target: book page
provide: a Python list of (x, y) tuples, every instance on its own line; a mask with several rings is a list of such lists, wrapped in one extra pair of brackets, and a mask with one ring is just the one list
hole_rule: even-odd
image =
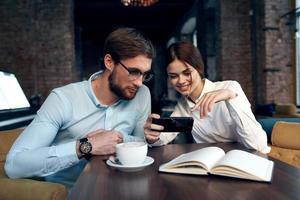
[(216, 167), (212, 171), (213, 174), (216, 174), (229, 176), (248, 179), (266, 181), (270, 181), (271, 179), (273, 168), (274, 162), (261, 157), (242, 150), (231, 150), (218, 162)]
[(201, 149), (184, 154), (183, 154), (167, 163), (164, 166), (164, 168), (173, 168), (185, 166), (196, 166), (196, 165), (200, 166), (206, 170), (206, 171), (210, 171), (210, 170), (225, 154), (225, 153), (221, 148), (217, 147), (206, 147)]
[(186, 174), (201, 175), (206, 175), (208, 174), (207, 170), (200, 166), (202, 165), (197, 165), (200, 163), (196, 164), (192, 164), (183, 166), (178, 166), (174, 168), (170, 167), (165, 167), (166, 164), (164, 164), (159, 167), (159, 171), (163, 172), (176, 173)]

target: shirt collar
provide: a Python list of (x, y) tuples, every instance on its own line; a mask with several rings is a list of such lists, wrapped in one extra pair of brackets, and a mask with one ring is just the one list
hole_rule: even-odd
[(96, 96), (93, 90), (92, 85), (92, 81), (96, 79), (98, 77), (104, 72), (102, 70), (97, 72), (93, 74), (92, 74), (88, 80), (88, 84), (89, 90), (88, 89), (89, 95), (90, 97), (93, 102), (97, 107), (101, 107), (101, 105)]
[(116, 105), (123, 101), (127, 101), (125, 100), (119, 99), (121, 100), (119, 100), (115, 103), (111, 105), (105, 105), (100, 103), (95, 94), (92, 87), (92, 81), (98, 78), (103, 72), (103, 70), (101, 70), (91, 75), (88, 81), (89, 89), (89, 94), (91, 98), (91, 99), (96, 106), (100, 108), (107, 108), (107, 107)]

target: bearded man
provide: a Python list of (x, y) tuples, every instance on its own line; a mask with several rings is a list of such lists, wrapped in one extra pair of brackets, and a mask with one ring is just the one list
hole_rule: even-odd
[(151, 101), (149, 89), (142, 83), (151, 79), (151, 65), (154, 54), (153, 44), (140, 32), (132, 28), (118, 28), (109, 34), (104, 44), (104, 52), (103, 62), (105, 69), (94, 74), (86, 81), (70, 84), (53, 90), (48, 97), (29, 126), (25, 129), (16, 141), (9, 152), (5, 166), (5, 171), (10, 178), (44, 177), (46, 181), (61, 183), (69, 187), (74, 183), (90, 157), (94, 155), (105, 155), (114, 154), (116, 143), (144, 140), (143, 127), (151, 109)]

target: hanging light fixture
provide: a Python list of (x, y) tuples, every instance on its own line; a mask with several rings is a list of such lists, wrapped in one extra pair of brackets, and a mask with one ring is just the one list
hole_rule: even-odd
[(158, 2), (160, 0), (121, 0), (121, 3), (126, 6), (130, 6), (145, 7), (150, 6)]

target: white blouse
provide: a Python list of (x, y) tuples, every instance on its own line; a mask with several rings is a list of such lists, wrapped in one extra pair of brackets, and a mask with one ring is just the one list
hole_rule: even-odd
[[(198, 99), (202, 97), (206, 93), (216, 90), (223, 89), (229, 89), (236, 92), (237, 96), (235, 98), (228, 100), (219, 102), (215, 104), (211, 112), (209, 112), (207, 116), (201, 119), (199, 110), (192, 112), (190, 110), (195, 104), (183, 96), (176, 106), (174, 111), (171, 116), (190, 116), (194, 118), (194, 123), (192, 133), (194, 140), (198, 143), (228, 142), (237, 141), (248, 147), (246, 148), (254, 149), (263, 153), (267, 153), (270, 152), (271, 148), (267, 146), (267, 137), (265, 132), (255, 118), (252, 112), (250, 104), (239, 83), (235, 81), (228, 81), (212, 82), (205, 78), (205, 82), (203, 90)], [(178, 133), (165, 133), (163, 131), (160, 135), (159, 140), (150, 146), (159, 146), (164, 145), (172, 141), (176, 137)]]

